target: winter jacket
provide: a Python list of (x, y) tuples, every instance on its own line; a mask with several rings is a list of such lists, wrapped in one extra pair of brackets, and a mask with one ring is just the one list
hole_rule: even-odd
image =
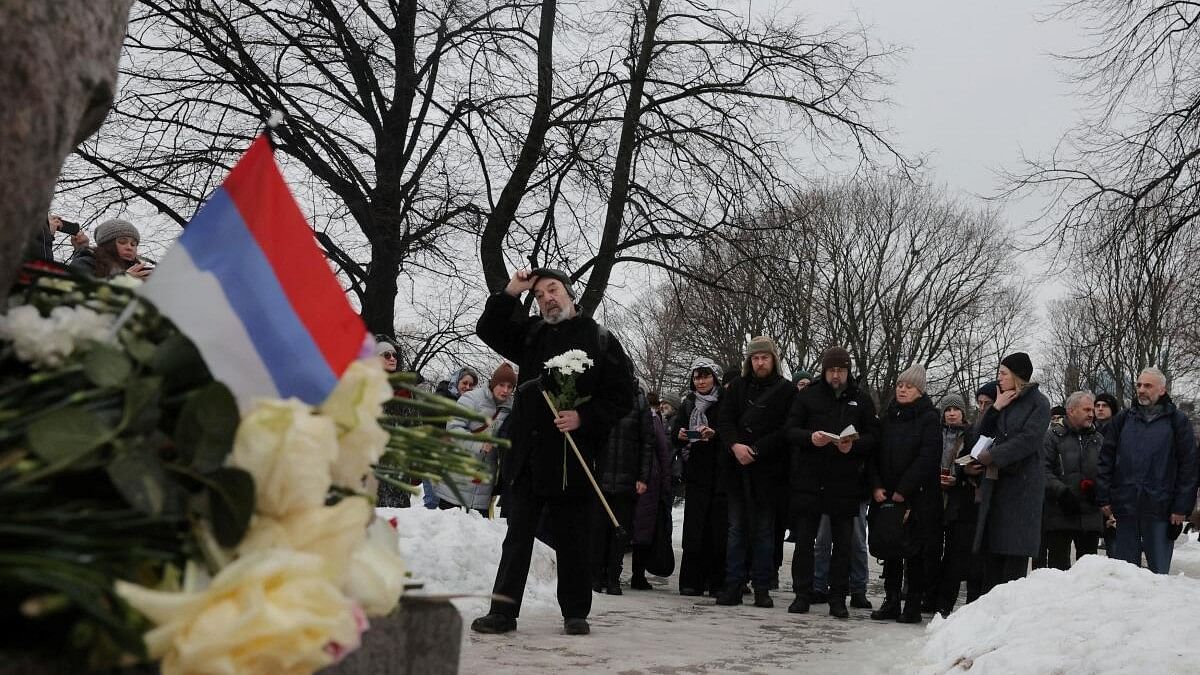
[(477, 325), (477, 334), (484, 343), (519, 367), (519, 379), (508, 427), (511, 434), (512, 447), (500, 456), (501, 479), (507, 487), (518, 480), (530, 479), (535, 495), (581, 497), (592, 494), (592, 487), (564, 436), (553, 424), (553, 415), (542, 394), (542, 376), (545, 371), (544, 362), (569, 350), (584, 350), (595, 363), (575, 378), (579, 396), (591, 398), (575, 408), (580, 418), (580, 426), (572, 435), (586, 461), (593, 464), (597, 452), (607, 440), (608, 432), (633, 406), (635, 388), (631, 365), (619, 341), (611, 334), (602, 340), (599, 325), (589, 317), (579, 315), (556, 324), (545, 323), (541, 317), (525, 316), (518, 298), (500, 292), (489, 297)]
[[(722, 449), (718, 457), (720, 484), (727, 494), (734, 490), (760, 504), (778, 504), (786, 493), (788, 463), (785, 420), (797, 391), (791, 383), (776, 372), (762, 379), (752, 375), (736, 379), (723, 396), (716, 427), (719, 445)], [(746, 444), (756, 452), (756, 459), (748, 465), (741, 465), (733, 454), (732, 447), (736, 443)]]
[(634, 408), (614, 426), (609, 435), (608, 442), (597, 458), (597, 471), (595, 476), (602, 491), (609, 494), (630, 495), (634, 493), (636, 482), (646, 478), (642, 467), (647, 464), (656, 442), (648, 403), (644, 393), (639, 390), (636, 394)]
[[(91, 277), (96, 277), (96, 252), (94, 248), (82, 248), (76, 252), (67, 265), (69, 269), (77, 273)], [(121, 260), (122, 267), (115, 269), (109, 274), (107, 278), (112, 278), (120, 275), (135, 263), (129, 261)]]
[(54, 234), (47, 221), (43, 219), (40, 225), (28, 239), (23, 256), (23, 261), (39, 260), (54, 261), (53, 252), (53, 238)]
[(981, 422), (981, 433), (995, 438), (990, 450), (990, 468), (998, 470), (995, 478), (984, 478), (975, 545), (975, 549), (989, 553), (1013, 556), (1034, 557), (1039, 553), (1043, 501), (1045, 496), (1044, 437), (1050, 421), (1050, 404), (1036, 383), (1029, 383), (1016, 399), (1002, 410), (989, 409)]
[(1044, 467), (1046, 479), (1045, 498), (1043, 509), (1043, 530), (1048, 531), (1074, 531), (1103, 532), (1103, 519), (1095, 498), (1095, 482), (1098, 470), (1097, 463), (1103, 436), (1092, 427), (1081, 430), (1073, 429), (1064, 424), (1052, 424), (1044, 439)]
[[(869, 496), (865, 476), (865, 465), (878, 449), (879, 425), (873, 401), (851, 381), (839, 395), (823, 378), (807, 387), (797, 395), (788, 415), (787, 436), (791, 451), (789, 506), (792, 515), (805, 514), (858, 515), (860, 504)], [(821, 447), (814, 446), (811, 437), (816, 430), (839, 434), (849, 425), (853, 425), (859, 434), (848, 453), (841, 453), (833, 442)]]
[[(476, 441), (456, 440), (457, 444), (470, 452), (485, 465), (487, 478), (481, 480), (459, 475), (453, 475), (454, 489), (443, 483), (435, 486), (435, 492), (440, 499), (472, 509), (487, 509), (492, 495), (492, 489), (496, 468), (497, 451), (483, 452), (484, 444)], [(484, 431), (493, 435), (511, 411), (511, 399), (499, 403), (486, 387), (479, 387), (459, 397), (458, 404), (489, 419), (487, 423), (456, 417), (446, 424), (447, 430), (468, 433)], [(454, 488), (461, 497), (455, 495)]]
[(1097, 502), (1100, 506), (1111, 505), (1115, 516), (1138, 515), (1166, 519), (1172, 514), (1190, 514), (1196, 501), (1197, 457), (1196, 439), (1191, 423), (1165, 394), (1156, 406), (1135, 405), (1120, 412), (1115, 418), (1102, 445), (1098, 463), (1097, 486)]
[[(976, 496), (982, 477), (970, 476), (964, 471), (962, 466), (955, 463), (952, 468), (955, 484), (943, 490), (945, 498), (944, 505), (943, 522), (947, 524), (964, 522), (971, 523), (973, 528), (978, 518), (978, 506)], [(976, 425), (955, 430), (962, 437), (955, 459), (969, 454), (979, 437)], [(943, 426), (943, 434), (952, 428)]]
[(657, 529), (665, 521), (666, 527), (670, 527), (670, 513), (673, 497), (671, 488), (673, 448), (666, 438), (666, 423), (658, 413), (652, 411), (649, 415), (652, 428), (650, 452), (645, 455), (639, 479), (647, 485), (647, 490), (636, 498), (633, 528), (633, 544), (648, 545), (653, 543)]
[[(709, 488), (717, 486), (719, 481), (718, 462), (719, 455), (725, 451), (719, 434), (709, 441), (697, 441), (691, 442), (679, 439), (679, 432), (688, 428), (690, 417), (695, 405), (695, 394), (690, 394), (684, 400), (678, 413), (673, 417), (668, 437), (680, 453), (686, 453), (684, 468), (684, 478), (688, 487)], [(716, 430), (716, 422), (720, 419), (722, 400), (720, 399), (706, 410), (709, 426)], [(718, 387), (718, 396), (722, 393)]]

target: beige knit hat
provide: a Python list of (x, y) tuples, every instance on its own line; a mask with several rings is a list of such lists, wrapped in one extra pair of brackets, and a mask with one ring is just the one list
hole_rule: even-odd
[(897, 384), (901, 383), (905, 383), (914, 387), (923, 394), (926, 392), (927, 384), (927, 378), (925, 368), (919, 364), (913, 364), (899, 375), (897, 379)]

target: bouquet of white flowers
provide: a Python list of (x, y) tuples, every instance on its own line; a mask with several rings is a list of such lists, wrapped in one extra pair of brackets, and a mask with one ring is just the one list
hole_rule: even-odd
[(558, 410), (570, 410), (587, 401), (590, 397), (580, 397), (576, 385), (576, 376), (582, 374), (595, 363), (583, 350), (574, 349), (565, 352), (554, 357), (544, 363), (553, 384), (553, 392), (544, 388)]

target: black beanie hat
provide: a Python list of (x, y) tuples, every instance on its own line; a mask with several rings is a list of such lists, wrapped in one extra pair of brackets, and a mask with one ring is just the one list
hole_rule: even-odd
[(851, 367), (851, 364), (849, 352), (843, 347), (839, 346), (833, 346), (828, 348), (823, 352), (821, 360), (821, 367), (822, 375), (831, 368), (843, 368), (849, 371)]
[(1033, 365), (1030, 358), (1027, 353), (1021, 352), (1016, 352), (1004, 357), (999, 364), (1005, 367), (1024, 382), (1030, 382), (1033, 372)]
[(975, 393), (975, 397), (977, 400), (980, 395), (985, 396), (993, 401), (997, 398), (998, 392), (998, 382), (994, 380), (981, 386)]
[(1095, 397), (1096, 402), (1102, 402), (1107, 404), (1112, 411), (1114, 415), (1121, 410), (1121, 404), (1114, 395), (1106, 392), (1100, 394)]
[(572, 300), (576, 299), (573, 283), (569, 275), (565, 271), (554, 268), (543, 267), (531, 270), (531, 275), (539, 279), (544, 278), (550, 278), (558, 280), (564, 287), (568, 295)]

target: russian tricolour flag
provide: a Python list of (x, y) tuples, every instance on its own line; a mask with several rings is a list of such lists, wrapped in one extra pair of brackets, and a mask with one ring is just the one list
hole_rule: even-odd
[(312, 405), (323, 401), (351, 362), (362, 355), (367, 333), (317, 246), (313, 234), (278, 169), (267, 137), (260, 136), (193, 218), (141, 291), (195, 343), (214, 376), (232, 390), (244, 410), (255, 397), (296, 397)]

